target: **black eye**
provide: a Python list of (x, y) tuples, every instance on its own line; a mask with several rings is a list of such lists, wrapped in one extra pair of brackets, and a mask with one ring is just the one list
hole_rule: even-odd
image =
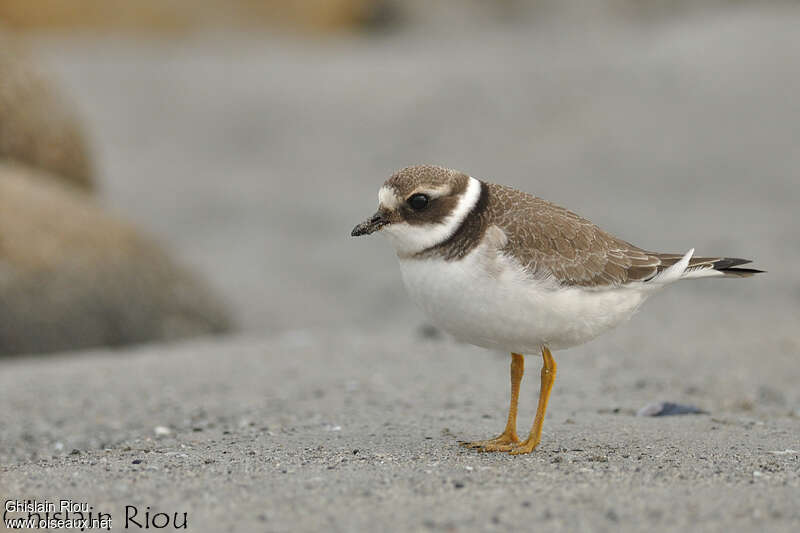
[(424, 194), (413, 194), (407, 201), (410, 207), (416, 211), (424, 210), (428, 205), (429, 201), (429, 197)]

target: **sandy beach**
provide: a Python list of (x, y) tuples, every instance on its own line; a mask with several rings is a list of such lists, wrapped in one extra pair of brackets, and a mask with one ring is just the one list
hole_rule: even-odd
[[(113, 529), (125, 527), (126, 512), (168, 513), (171, 528), (186, 513), (188, 531), (527, 531), (798, 531), (800, 518), (800, 247), (797, 208), (800, 202), (799, 10), (787, 7), (699, 14), (647, 26), (620, 24), (485, 27), (440, 35), (412, 30), (382, 37), (352, 36), (301, 42), (270, 37), (221, 35), (172, 41), (53, 36), (33, 40), (35, 51), (77, 103), (98, 158), (100, 199), (109, 210), (147, 230), (210, 281), (235, 312), (238, 333), (179, 342), (0, 360), (0, 497), (12, 499), (71, 499), (113, 516)], [(459, 447), (457, 441), (486, 438), (501, 431), (507, 409), (509, 356), (458, 343), (432, 328), (404, 294), (393, 251), (380, 239), (350, 239), (350, 229), (374, 209), (378, 187), (395, 168), (421, 162), (444, 164), (487, 180), (512, 185), (568, 207), (632, 243), (653, 250), (752, 258), (767, 274), (747, 280), (707, 280), (679, 283), (650, 300), (629, 323), (585, 346), (554, 354), (559, 368), (540, 447), (531, 455), (483, 454)], [(520, 408), (520, 431), (527, 431), (537, 402), (539, 355), (529, 355)], [(637, 418), (636, 410), (660, 400), (697, 406), (708, 414)]]

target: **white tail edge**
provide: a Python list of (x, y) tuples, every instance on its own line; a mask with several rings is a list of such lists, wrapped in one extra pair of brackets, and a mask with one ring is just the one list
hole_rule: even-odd
[(677, 262), (658, 274), (650, 281), (652, 283), (667, 284), (678, 280), (682, 278), (694, 253), (694, 248), (692, 248)]

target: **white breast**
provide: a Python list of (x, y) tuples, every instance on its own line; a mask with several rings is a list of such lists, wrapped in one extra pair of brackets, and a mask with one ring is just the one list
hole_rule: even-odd
[(402, 276), (409, 295), (428, 315), (434, 323), (460, 340), (483, 347), (521, 353), (535, 353), (544, 345), (552, 349), (565, 348), (582, 344), (628, 319), (652, 290), (640, 283), (615, 288), (591, 289), (576, 287), (564, 288), (549, 280), (536, 280), (526, 273), (517, 262), (484, 243), (460, 260), (445, 261), (439, 258), (417, 259), (400, 259)]

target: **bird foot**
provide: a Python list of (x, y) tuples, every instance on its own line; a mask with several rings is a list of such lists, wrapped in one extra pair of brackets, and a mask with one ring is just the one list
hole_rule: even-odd
[(537, 446), (539, 442), (531, 439), (527, 439), (508, 450), (508, 454), (514, 455), (518, 455), (531, 453)]
[(520, 442), (520, 441), (516, 434), (503, 433), (503, 434), (495, 438), (481, 441), (465, 442), (461, 442), (460, 444), (465, 447), (477, 449), (482, 452), (509, 452), (515, 448)]

